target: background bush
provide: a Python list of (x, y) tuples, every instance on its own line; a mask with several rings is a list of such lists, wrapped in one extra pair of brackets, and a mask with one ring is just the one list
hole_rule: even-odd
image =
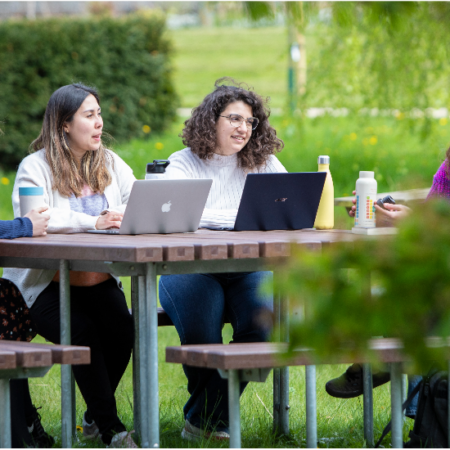
[(99, 90), (106, 131), (118, 140), (122, 140), (144, 136), (149, 130), (162, 131), (174, 120), (178, 100), (173, 86), (170, 60), (171, 42), (164, 36), (165, 24), (164, 17), (156, 12), (119, 18), (57, 19), (29, 21), (8, 21), (0, 23), (0, 119), (4, 133), (0, 142), (0, 164), (3, 169), (13, 169), (27, 153), (28, 146), (39, 134), (46, 105), (52, 92), (61, 86), (76, 82), (94, 86)]

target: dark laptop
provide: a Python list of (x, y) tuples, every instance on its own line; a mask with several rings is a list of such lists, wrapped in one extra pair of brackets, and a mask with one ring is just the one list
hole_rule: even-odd
[(259, 174), (248, 174), (245, 183), (234, 227), (234, 231), (246, 231), (291, 230), (307, 228), (313, 228), (326, 177), (326, 172), (305, 172), (303, 173), (281, 173)]

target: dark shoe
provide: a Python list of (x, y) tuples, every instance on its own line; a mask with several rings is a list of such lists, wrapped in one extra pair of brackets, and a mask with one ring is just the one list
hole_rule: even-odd
[(33, 412), (31, 416), (27, 417), (27, 422), (28, 430), (31, 435), (35, 445), (38, 448), (52, 448), (55, 442), (53, 437), (46, 433), (42, 426), (41, 421), (41, 417), (37, 410), (42, 408), (37, 408), (33, 406)]
[[(361, 365), (357, 364), (354, 364), (346, 370), (346, 372), (339, 377), (331, 380), (327, 382), (325, 387), (328, 394), (334, 397), (341, 398), (352, 398), (357, 397), (363, 394), (363, 370)], [(375, 388), (390, 381), (390, 372), (376, 372), (372, 374), (373, 388)]]

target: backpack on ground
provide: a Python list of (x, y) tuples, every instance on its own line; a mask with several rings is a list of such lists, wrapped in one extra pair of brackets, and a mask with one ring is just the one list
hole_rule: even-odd
[[(413, 429), (409, 434), (410, 440), (404, 444), (404, 448), (448, 448), (449, 444), (448, 435), (448, 373), (434, 369), (427, 374), (411, 393), (403, 405), (403, 411), (410, 403), (419, 390), (418, 408)], [(391, 430), (391, 422), (389, 422), (382, 434), (376, 446), (377, 449), (384, 438)]]

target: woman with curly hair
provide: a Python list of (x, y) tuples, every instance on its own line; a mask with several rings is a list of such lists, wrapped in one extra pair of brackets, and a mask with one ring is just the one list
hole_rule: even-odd
[[(192, 117), (185, 122), (185, 127), (181, 135), (186, 148), (171, 155), (170, 164), (166, 173), (166, 178), (203, 178), (214, 179), (200, 226), (219, 227), (229, 227), (234, 224), (247, 173), (287, 172), (275, 155), (284, 145), (270, 125), (267, 101), (254, 92), (240, 85), (231, 86), (220, 84), (224, 79), (220, 79), (215, 83), (215, 88), (192, 113)], [(259, 287), (263, 282), (272, 280), (272, 272), (254, 272), (250, 273), (196, 274), (161, 276), (159, 292), (161, 304), (176, 326), (182, 344), (222, 343), (222, 329), (225, 315), (233, 326), (233, 343), (266, 341), (270, 327), (262, 317), (267, 317), (273, 306), (272, 296), (263, 296), (259, 291)], [(188, 382), (189, 399), (184, 408), (185, 427), (182, 432), (183, 438), (192, 440), (200, 438), (229, 439), (228, 427), (229, 423), (227, 382), (214, 370), (183, 366)], [(241, 393), (246, 384), (241, 383)]]

